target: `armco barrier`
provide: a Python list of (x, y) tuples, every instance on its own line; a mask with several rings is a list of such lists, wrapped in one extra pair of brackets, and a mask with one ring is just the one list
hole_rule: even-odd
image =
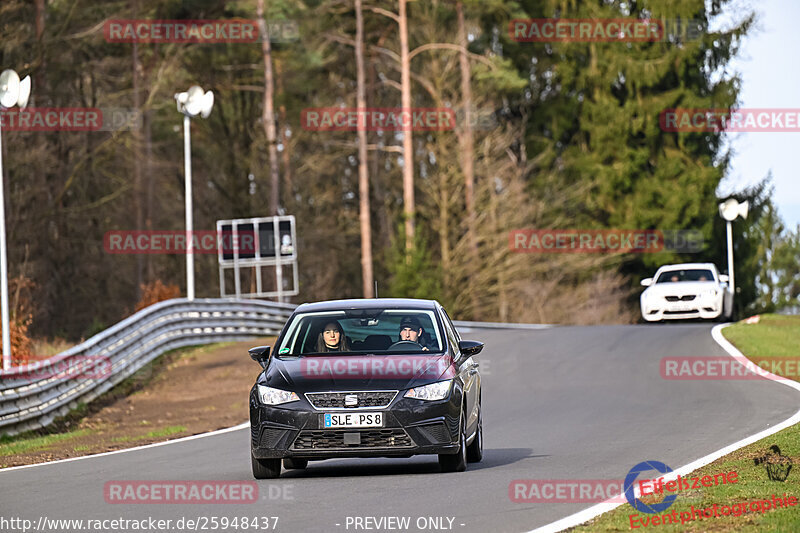
[[(254, 300), (214, 299), (173, 299), (149, 306), (80, 344), (48, 359), (0, 372), (0, 434), (12, 435), (28, 430), (46, 426), (81, 403), (86, 403), (107, 391), (165, 352), (180, 347), (246, 339), (262, 336), (277, 335), (296, 305)], [(89, 379), (79, 374), (67, 379), (56, 370), (48, 374), (48, 368), (57, 369), (69, 367), (72, 360), (77, 365), (84, 363), (89, 357), (109, 366), (100, 375)], [(31, 379), (36, 375), (42, 375), (41, 379)]]

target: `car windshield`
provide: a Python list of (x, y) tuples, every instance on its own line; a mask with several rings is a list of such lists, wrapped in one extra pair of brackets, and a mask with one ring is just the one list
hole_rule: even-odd
[(444, 346), (434, 310), (408, 309), (356, 309), (349, 310), (302, 313), (294, 316), (286, 329), (286, 333), (277, 351), (277, 357), (294, 356), (321, 355), (330, 353), (345, 354), (376, 354), (431, 353), (443, 352)]
[(655, 283), (685, 282), (683, 281), (714, 281), (713, 273), (708, 269), (686, 269), (682, 270), (671, 270), (662, 272), (658, 277)]

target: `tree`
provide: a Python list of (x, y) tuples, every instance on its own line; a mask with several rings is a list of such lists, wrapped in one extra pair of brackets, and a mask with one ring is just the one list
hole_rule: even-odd
[[(409, 262), (415, 239), (415, 207), (413, 142), (411, 122), (409, 120), (409, 127), (403, 130), (403, 179), (404, 201), (405, 237), (407, 258)], [(401, 91), (401, 104), (404, 111), (410, 113), (411, 107), (410, 62), (409, 54), (407, 0), (399, 0), (399, 6), (397, 20), (399, 28), (400, 53)]]
[[(361, 238), (361, 257), (363, 296), (368, 299), (374, 297), (373, 280), (371, 234), (368, 164), (367, 157), (367, 132), (364, 124), (359, 126), (358, 131), (359, 165), (358, 169), (359, 181), (359, 215)], [(355, 48), (357, 75), (357, 110), (366, 110), (365, 79), (364, 54), (364, 36), (362, 4), (361, 0), (355, 0), (356, 20), (356, 31)]]
[(272, 65), (272, 52), (269, 32), (265, 17), (264, 0), (257, 0), (257, 13), (264, 67), (264, 94), (262, 119), (265, 132), (269, 158), (270, 180), (270, 213), (277, 216), (280, 202), (279, 191), (280, 176), (279, 176), (274, 106), (274, 85)]

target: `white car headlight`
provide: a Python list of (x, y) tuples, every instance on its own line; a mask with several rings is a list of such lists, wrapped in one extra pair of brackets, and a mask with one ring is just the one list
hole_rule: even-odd
[(715, 289), (710, 289), (704, 290), (701, 294), (701, 296), (711, 297), (715, 297), (719, 294), (718, 293), (717, 289), (713, 288)]
[(429, 401), (438, 400), (442, 400), (448, 396), (453, 380), (447, 380), (434, 383), (423, 386), (410, 389), (404, 396), (407, 398), (412, 398)]
[(270, 405), (277, 405), (300, 400), (296, 393), (261, 385), (257, 386), (259, 399), (263, 404)]

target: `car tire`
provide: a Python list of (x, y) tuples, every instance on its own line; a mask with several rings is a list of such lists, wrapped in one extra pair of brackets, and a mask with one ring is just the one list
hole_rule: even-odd
[(466, 431), (466, 426), (464, 413), (462, 413), (460, 420), (459, 448), (457, 454), (439, 454), (438, 456), (440, 467), (442, 472), (462, 472), (466, 470), (467, 462)]
[(482, 411), (480, 403), (479, 405), (479, 414), (475, 436), (471, 444), (467, 448), (467, 461), (471, 463), (481, 462), (483, 454), (482, 418)]
[(251, 454), (252, 469), (253, 475), (255, 479), (270, 479), (279, 478), (281, 471), (281, 459), (277, 458), (273, 459), (259, 459)]
[(283, 461), (283, 465), (285, 469), (289, 470), (290, 469), (305, 469), (308, 464), (308, 459), (286, 458)]

